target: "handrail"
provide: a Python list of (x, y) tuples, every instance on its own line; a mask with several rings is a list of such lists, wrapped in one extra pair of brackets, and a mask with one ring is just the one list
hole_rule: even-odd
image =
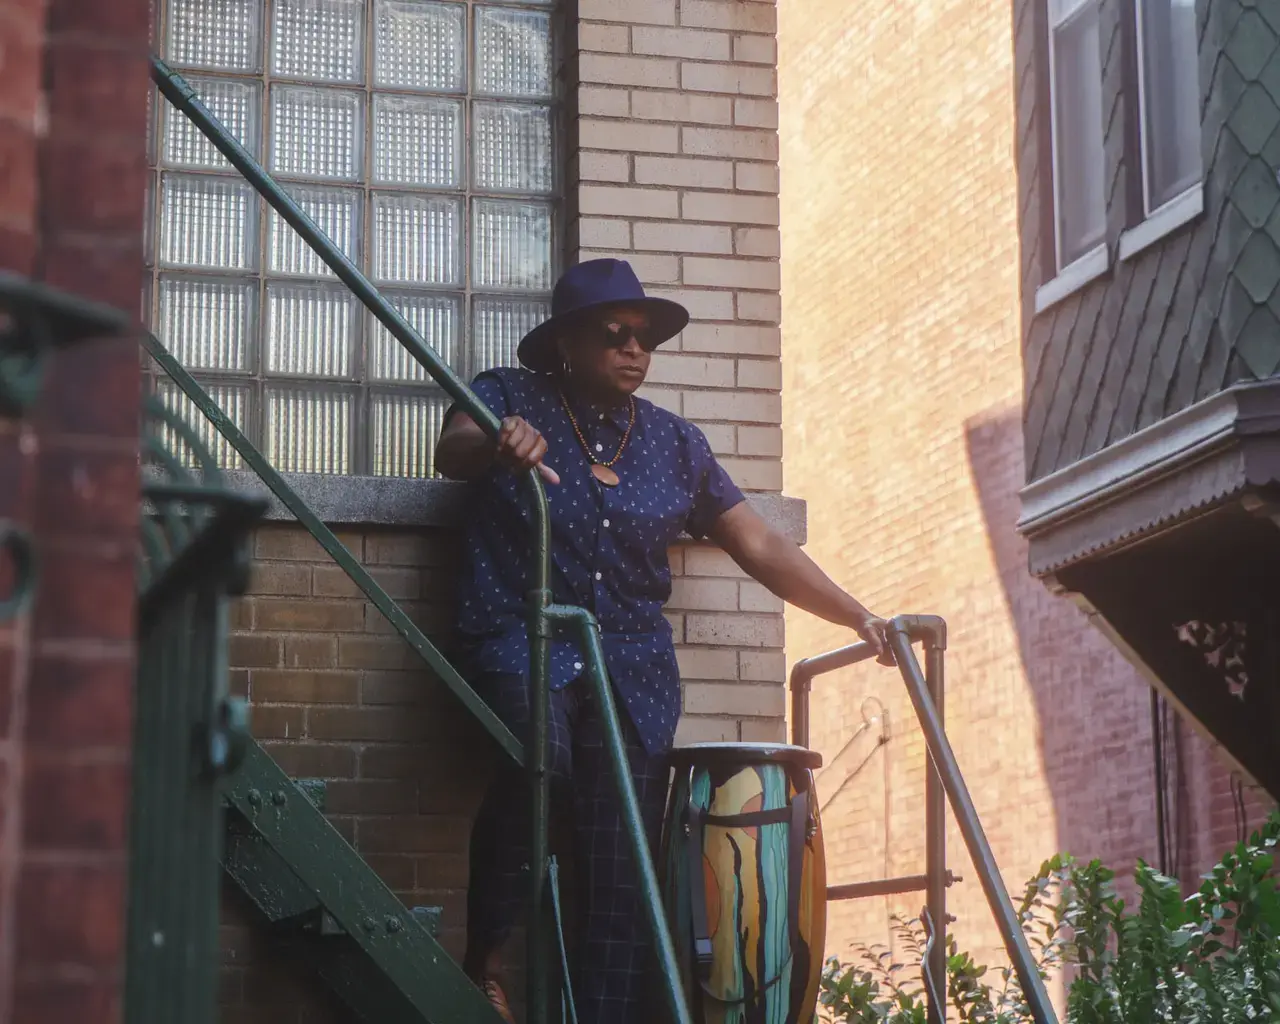
[[(530, 781), (533, 830), (531, 839), (530, 918), (527, 959), (529, 1024), (546, 1024), (548, 1011), (547, 906), (550, 855), (549, 846), (550, 783), (549, 758), (550, 641), (553, 633), (551, 607), (550, 511), (545, 489), (539, 475), (531, 470), (526, 477), (533, 506), (532, 528), (535, 552), (532, 584), (527, 595), (530, 656), (530, 736), (524, 766)], [(202, 103), (189, 83), (157, 56), (151, 56), (152, 79), (165, 99), (182, 112), (279, 214), (456, 403), (491, 437), (499, 433), (500, 421), (395, 308)], [(351, 567), (364, 571), (326, 527), (311, 513), (308, 528), (323, 543), (313, 525), (328, 533), (336, 547), (326, 549), (424, 658), (433, 653), (457, 680), (442, 677), (484, 723), (492, 713), (369, 576), (367, 590)], [(650, 868), (644, 879), (646, 902), (659, 907), (659, 916), (649, 918), (659, 950), (674, 950), (665, 919), (661, 914), (651, 855), (642, 833), (629, 832), (638, 862)], [(584, 653), (591, 674), (607, 680), (601, 710), (610, 734), (622, 734), (609, 690), (598, 634)], [(677, 972), (664, 971), (664, 984), (678, 1024), (691, 1024)], [(624, 758), (619, 778), (620, 796), (635, 802), (634, 787)], [(219, 411), (209, 418), (226, 437), (234, 425)], [(262, 465), (288, 490), (273, 468), (253, 449)], [(485, 710), (482, 714), (465, 699), (467, 693)], [(402, 629), (395, 616), (397, 612), (409, 629)], [(386, 607), (374, 598), (382, 592)], [(337, 555), (339, 549), (348, 556), (346, 562)], [(664, 967), (674, 966), (674, 953)], [(188, 383), (200, 387), (187, 373)], [(415, 643), (414, 630), (424, 646)]]
[(144, 334), (141, 342), (149, 354), (279, 499), (362, 591), (369, 600), (437, 675), (517, 764), (524, 764), (524, 752), (518, 740), (356, 558), (337, 536), (314, 512), (229, 418), (201, 385), (153, 335)]
[[(937, 616), (903, 615), (890, 620), (886, 632), (890, 650), (905, 683), (924, 736), (934, 771), (949, 800), (1035, 1024), (1057, 1024), (1057, 1017), (998, 868), (941, 720), (941, 708), (943, 660), (947, 635), (946, 622)], [(808, 696), (813, 677), (873, 658), (872, 646), (863, 642), (797, 662), (791, 674), (793, 742), (808, 746)], [(945, 933), (945, 855), (938, 847), (943, 837), (939, 827), (931, 829), (927, 846), (929, 903), (926, 913), (936, 930), (926, 958), (926, 973), (938, 981), (945, 966)], [(930, 1020), (944, 1020), (944, 1007), (931, 989)], [(923, 673), (911, 645), (921, 641), (926, 651), (926, 669)], [(930, 799), (930, 818), (940, 818)]]
[(609, 762), (621, 797), (624, 822), (637, 858), (645, 913), (656, 940), (656, 952), (661, 973), (665, 981), (664, 992), (675, 1024), (693, 1024), (677, 979), (681, 977), (676, 953), (659, 894), (657, 875), (647, 841), (634, 783), (629, 768), (626, 750), (613, 696), (606, 672), (598, 622), (590, 612), (580, 607), (553, 605), (546, 610), (549, 618), (574, 626), (586, 649), (587, 668), (605, 727)]

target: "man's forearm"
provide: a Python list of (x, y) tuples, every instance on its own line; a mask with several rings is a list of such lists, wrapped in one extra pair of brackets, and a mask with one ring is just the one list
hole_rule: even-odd
[(456, 480), (474, 480), (485, 474), (493, 464), (496, 450), (495, 442), (476, 426), (472, 424), (463, 425), (451, 423), (438, 442), (435, 454), (435, 464), (438, 471), (448, 478)]
[(832, 581), (798, 546), (778, 533), (770, 531), (754, 551), (743, 552), (744, 569), (779, 598), (830, 622), (852, 628), (859, 628), (871, 616), (866, 608)]

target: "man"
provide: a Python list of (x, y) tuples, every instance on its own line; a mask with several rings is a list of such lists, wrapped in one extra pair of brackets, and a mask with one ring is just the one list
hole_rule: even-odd
[[(690, 316), (678, 303), (646, 296), (627, 262), (596, 259), (569, 269), (554, 289), (551, 318), (524, 337), (517, 352), (523, 368), (488, 371), (477, 376), (472, 387), (503, 424), (496, 440), (488, 437), (466, 414), (451, 410), (436, 450), (436, 465), (446, 477), (474, 481), (459, 620), (471, 682), (520, 739), (529, 738), (529, 648), (525, 620), (532, 550), (520, 474), (536, 469), (546, 480), (551, 513), (554, 601), (589, 608), (599, 620), (610, 678), (620, 700), (631, 768), (651, 846), (659, 829), (668, 775), (665, 761), (680, 714), (681, 694), (671, 630), (661, 612), (671, 590), (668, 548), (684, 534), (715, 541), (749, 574), (783, 599), (856, 632), (885, 656), (884, 623), (832, 582), (800, 549), (758, 517), (716, 460), (702, 431), (689, 422), (634, 395), (646, 378), (653, 349), (680, 333)], [(574, 993), (582, 1024), (638, 1024), (648, 941), (632, 859), (607, 763), (602, 723), (582, 675), (585, 657), (572, 640), (557, 640), (551, 653), (551, 770), (558, 790), (573, 806), (579, 906), (585, 918)], [(512, 1020), (501, 984), (501, 948), (526, 900), (529, 832), (527, 788), (515, 770), (496, 779), (478, 816), (472, 838), (466, 970), (483, 987), (500, 1014)]]

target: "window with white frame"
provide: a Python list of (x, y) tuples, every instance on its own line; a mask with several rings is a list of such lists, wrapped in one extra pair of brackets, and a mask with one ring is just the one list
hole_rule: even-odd
[[(162, 56), (185, 75), (212, 111), (458, 372), (464, 376), (512, 362), (518, 337), (547, 316), (556, 250), (552, 0), (438, 2), (434, 0), (163, 0), (157, 34)], [(161, 100), (157, 104), (149, 246), (150, 286), (143, 302), (156, 335), (197, 377), (280, 471), (422, 477), (432, 474), (431, 452), (448, 402), (426, 374), (184, 116)], [(161, 396), (188, 414), (226, 467), (238, 467), (238, 458), (162, 375), (154, 383)]]
[(1202, 175), (1201, 137), (1197, 31), (1194, 0), (1135, 0), (1137, 23), (1140, 112), (1145, 214), (1151, 214), (1198, 184)]
[(1049, 60), (1052, 128), (1053, 190), (1057, 269), (1063, 269), (1097, 249), (1104, 242), (1106, 221), (1105, 171), (1103, 127), (1101, 52), (1099, 34), (1099, 0), (1049, 0)]

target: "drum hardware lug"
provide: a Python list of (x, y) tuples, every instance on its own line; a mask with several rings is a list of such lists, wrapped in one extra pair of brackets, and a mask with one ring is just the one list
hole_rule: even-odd
[(817, 834), (817, 822), (813, 815), (809, 815), (807, 818), (806, 827), (806, 840), (813, 840)]

